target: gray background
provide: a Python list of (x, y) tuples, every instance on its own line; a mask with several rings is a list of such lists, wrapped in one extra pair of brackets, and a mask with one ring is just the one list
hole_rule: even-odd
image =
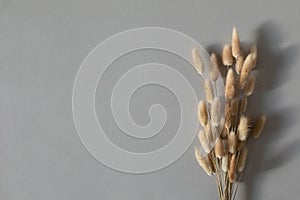
[[(111, 35), (127, 29), (146, 26), (158, 26), (178, 30), (194, 38), (208, 49), (218, 51), (222, 44), (230, 41), (231, 30), (233, 26), (237, 26), (242, 40), (245, 44), (257, 38), (259, 46), (259, 74), (256, 95), (251, 98), (251, 113), (268, 112), (270, 120), (262, 139), (250, 143), (250, 157), (243, 183), (240, 188), (239, 199), (255, 200), (262, 199), (299, 199), (300, 178), (299, 171), (300, 156), (298, 152), (300, 148), (299, 100), (300, 68), (299, 52), (300, 32), (299, 18), (300, 14), (298, 1), (199, 1), (195, 0), (183, 1), (137, 1), (88, 1), (70, 0), (66, 1), (0, 0), (0, 191), (0, 199), (10, 200), (61, 199), (97, 199), (112, 200), (153, 199), (176, 200), (217, 199), (214, 179), (206, 176), (196, 164), (192, 147), (174, 164), (160, 171), (141, 175), (134, 175), (118, 172), (104, 166), (93, 158), (84, 148), (77, 135), (72, 119), (71, 98), (72, 88), (75, 75), (82, 61), (92, 48)], [(97, 90), (97, 110), (99, 119), (110, 132), (109, 137), (121, 147), (137, 151), (148, 151), (164, 145), (170, 139), (177, 126), (178, 104), (170, 92), (160, 87), (146, 87), (137, 92), (131, 103), (133, 117), (139, 124), (147, 124), (149, 119), (146, 112), (151, 104), (158, 102), (164, 105), (170, 114), (165, 128), (157, 140), (140, 143), (121, 136), (122, 132), (116, 129), (110, 113), (105, 110), (109, 102), (101, 99), (105, 94), (109, 94), (109, 80)], [(141, 51), (116, 62), (106, 77), (117, 76), (119, 72), (118, 68), (126, 69), (135, 64), (149, 61), (164, 62), (179, 68), (187, 64), (172, 55), (155, 51)], [(191, 67), (181, 71), (196, 85), (197, 80)]]

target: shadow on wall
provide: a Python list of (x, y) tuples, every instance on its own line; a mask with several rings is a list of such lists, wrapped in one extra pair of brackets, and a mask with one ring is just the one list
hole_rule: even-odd
[(270, 91), (285, 84), (289, 79), (290, 70), (296, 59), (298, 52), (298, 47), (297, 45), (282, 48), (282, 43), (284, 39), (280, 33), (279, 27), (272, 22), (265, 22), (256, 30), (256, 38), (258, 46), (258, 58), (257, 69), (259, 73), (257, 73), (257, 85), (255, 93), (249, 100), (249, 106), (248, 113), (255, 118), (262, 113), (266, 113), (268, 117), (268, 122), (266, 127), (260, 138), (257, 140), (250, 139), (248, 145), (249, 151), (247, 168), (246, 168), (243, 181), (246, 187), (246, 200), (256, 200), (261, 193), (263, 174), (266, 171), (280, 167), (290, 161), (300, 149), (300, 138), (296, 139), (292, 143), (288, 144), (281, 149), (277, 149), (281, 152), (270, 157), (270, 153), (277, 143), (283, 137), (293, 133), (289, 131), (292, 126), (297, 123), (297, 114), (294, 107), (273, 108), (272, 102), (278, 101), (283, 102), (287, 97), (274, 92), (270, 97)]
[[(270, 96), (272, 90), (281, 86), (288, 82), (290, 74), (291, 68), (294, 64), (299, 51), (299, 46), (295, 45), (282, 48), (284, 38), (280, 33), (280, 27), (271, 21), (267, 21), (260, 26), (256, 31), (256, 40), (258, 47), (257, 75), (255, 92), (249, 99), (249, 105), (247, 113), (254, 120), (263, 113), (267, 113), (268, 121), (264, 131), (259, 139), (250, 139), (247, 145), (249, 150), (248, 161), (242, 180), (245, 184), (246, 194), (240, 194), (239, 196), (245, 195), (245, 200), (257, 200), (261, 194), (263, 175), (264, 172), (280, 167), (293, 159), (300, 150), (300, 138), (296, 139), (291, 143), (287, 144), (280, 150), (276, 146), (277, 142), (285, 136), (296, 133), (290, 131), (291, 127), (297, 123), (297, 115), (295, 107), (291, 107), (274, 108), (273, 102), (283, 102), (289, 97), (274, 93)], [(223, 47), (217, 44), (205, 48), (210, 52), (217, 52)], [(250, 44), (240, 41), (244, 49), (249, 49)], [(280, 152), (276, 155), (270, 155), (275, 146)], [(221, 73), (225, 79), (226, 71), (221, 70)]]

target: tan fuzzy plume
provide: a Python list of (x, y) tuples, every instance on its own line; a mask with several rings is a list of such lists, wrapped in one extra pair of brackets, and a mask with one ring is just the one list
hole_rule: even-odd
[(206, 153), (209, 153), (211, 150), (211, 148), (205, 133), (203, 130), (200, 130), (198, 134), (198, 139), (203, 149)]
[(240, 107), (240, 113), (243, 114), (245, 113), (247, 108), (248, 102), (248, 101), (247, 97), (243, 97), (241, 100)]
[(206, 80), (204, 83), (204, 90), (206, 97), (207, 102), (211, 104), (213, 101), (214, 97), (214, 93), (212, 85), (210, 80)]
[(225, 108), (225, 126), (227, 130), (229, 130), (231, 126), (231, 120), (232, 122), (231, 115), (230, 104), (231, 103), (227, 102)]
[(236, 156), (234, 153), (231, 157), (229, 166), (229, 170), (228, 174), (230, 183), (233, 183), (235, 181), (236, 177)]
[(256, 61), (255, 54), (254, 56), (251, 52), (246, 58), (244, 62), (242, 67), (240, 76), (239, 81), (239, 86), (242, 90), (244, 88), (247, 81), (249, 75), (252, 69), (254, 68)]
[(220, 124), (221, 116), (221, 103), (219, 98), (217, 97), (215, 97), (212, 104), (211, 109), (211, 125), (215, 126), (215, 127), (219, 125)]
[(232, 55), (236, 58), (240, 56), (241, 54), (240, 41), (237, 29), (235, 28), (237, 27), (234, 27), (232, 33)]
[(249, 53), (245, 59), (242, 67), (243, 69), (245, 66), (246, 70), (247, 68), (251, 70), (255, 67), (257, 56), (255, 53)]
[(230, 87), (234, 85), (235, 81), (233, 69), (231, 68), (230, 68), (227, 73), (226, 80), (226, 87)]
[(203, 128), (206, 125), (208, 121), (208, 116), (207, 111), (206, 104), (205, 102), (201, 100), (198, 105), (198, 117), (199, 121)]
[(246, 140), (248, 135), (249, 129), (249, 119), (247, 117), (243, 116), (240, 119), (240, 121), (238, 127), (238, 134), (239, 140), (244, 141)]
[(200, 75), (203, 75), (204, 71), (204, 69), (205, 69), (201, 58), (199, 52), (196, 48), (193, 48), (192, 51), (192, 57), (194, 65), (195, 68)]
[(242, 55), (236, 58), (235, 70), (237, 74), (240, 74), (242, 69), (242, 66), (244, 61), (244, 57)]
[(216, 81), (218, 79), (219, 75), (219, 62), (216, 54), (214, 53), (212, 53), (210, 58), (211, 64), (209, 72), (210, 76), (210, 78), (213, 80), (211, 81)]
[(235, 134), (234, 131), (230, 131), (228, 138), (228, 148), (229, 152), (233, 154), (234, 153), (236, 152), (237, 144), (237, 139)]
[(225, 152), (223, 143), (221, 138), (219, 137), (218, 137), (215, 144), (215, 153), (216, 157), (220, 159), (221, 158), (224, 156), (225, 156)]
[(234, 98), (230, 103), (231, 115), (236, 116), (238, 112), (239, 108), (239, 100), (236, 98)]
[(208, 142), (211, 147), (214, 143), (214, 137), (211, 129), (211, 125), (208, 123), (205, 127), (205, 134)]
[(231, 46), (227, 44), (227, 46), (226, 44), (223, 48), (222, 55), (222, 59), (223, 65), (227, 66), (231, 66), (234, 62), (234, 57), (233, 59), (232, 53)]
[(254, 137), (254, 138), (258, 138), (261, 134), (267, 121), (267, 117), (266, 115), (262, 115), (257, 121), (253, 128), (252, 133)]
[(225, 172), (229, 171), (228, 170), (228, 155), (224, 155), (226, 156), (222, 157), (222, 170)]
[(199, 152), (196, 148), (195, 150), (195, 156), (198, 163), (203, 169), (207, 174), (207, 175), (211, 176), (214, 172), (213, 166), (211, 161), (208, 155), (204, 156), (201, 156), (200, 151)]
[(252, 76), (250, 76), (245, 86), (244, 90), (244, 94), (247, 96), (248, 96), (252, 95), (255, 87), (256, 78), (253, 74)]
[(234, 82), (235, 82), (233, 69), (230, 68), (227, 73), (226, 79), (225, 90), (225, 97), (227, 100), (231, 100), (234, 96), (235, 95), (235, 91)]
[(248, 151), (246, 147), (244, 146), (240, 152), (239, 160), (238, 161), (237, 168), (238, 172), (243, 172), (245, 167), (247, 157)]

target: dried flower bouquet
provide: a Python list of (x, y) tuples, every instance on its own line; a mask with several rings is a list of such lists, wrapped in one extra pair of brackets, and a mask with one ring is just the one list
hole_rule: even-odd
[[(199, 103), (197, 112), (200, 124), (204, 128), (198, 133), (198, 138), (201, 145), (201, 149), (195, 149), (195, 156), (199, 164), (209, 176), (215, 175), (220, 200), (230, 200), (235, 199), (239, 181), (240, 181), (245, 167), (248, 151), (246, 145), (247, 139), (251, 134), (255, 139), (260, 136), (267, 120), (266, 115), (262, 115), (254, 124), (246, 114), (248, 98), (254, 91), (256, 78), (253, 72), (257, 61), (257, 48), (256, 44), (252, 45), (246, 57), (241, 48), (237, 29), (233, 28), (231, 45), (227, 44), (223, 47), (220, 63), (216, 54), (212, 53), (210, 59), (210, 65), (206, 70), (197, 48), (192, 49), (192, 56), (195, 68), (199, 74), (203, 83), (203, 87), (207, 101), (201, 100)], [(217, 91), (216, 80), (221, 79), (219, 70), (222, 66), (226, 69), (225, 81), (223, 91)], [(205, 70), (208, 75), (204, 74)]]

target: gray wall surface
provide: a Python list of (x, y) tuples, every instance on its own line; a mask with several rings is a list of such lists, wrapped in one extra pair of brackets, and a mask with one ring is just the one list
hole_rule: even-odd
[[(192, 147), (179, 159), (170, 166), (155, 172), (137, 175), (119, 172), (105, 166), (91, 156), (81, 143), (76, 131), (72, 116), (72, 89), (76, 73), (82, 61), (95, 46), (113, 34), (136, 27), (155, 26), (173, 29), (184, 33), (195, 39), (209, 51), (219, 51), (223, 44), (230, 42), (232, 26), (238, 28), (243, 45), (247, 45), (257, 37), (259, 48), (258, 81), (255, 95), (251, 99), (251, 114), (268, 113), (270, 120), (262, 137), (258, 140), (251, 142), (249, 161), (237, 199), (256, 200), (299, 199), (300, 177), (299, 169), (300, 157), (299, 89), (300, 83), (300, 48), (300, 19), (299, 4), (297, 0), (277, 1), (270, 0), (240, 1), (206, 1), (198, 0), (176, 1), (144, 0), (112, 1), (104, 0), (98, 1), (68, 0), (64, 1), (10, 0), (0, 0), (0, 188), (0, 200), (53, 200), (77, 200), (81, 199), (126, 200), (177, 200), (218, 199), (214, 179), (205, 175), (194, 159)], [(193, 84), (197, 84), (197, 78), (192, 68), (182, 69), (183, 61), (168, 53), (151, 50), (134, 52), (112, 64), (103, 86), (98, 87), (96, 95), (96, 107), (99, 120), (109, 133), (108, 137), (122, 148), (143, 152), (162, 146), (169, 141), (177, 127), (179, 117), (178, 104), (170, 92), (158, 86), (146, 86), (137, 91), (130, 105), (133, 118), (138, 124), (149, 124), (147, 109), (156, 102), (164, 105), (170, 116), (159, 137), (152, 140), (139, 142), (123, 136), (121, 131), (116, 128), (108, 109), (109, 101), (105, 98), (110, 92), (109, 78), (121, 76), (119, 68), (125, 71), (138, 63), (154, 61), (159, 62), (167, 62), (176, 69), (180, 68)]]

